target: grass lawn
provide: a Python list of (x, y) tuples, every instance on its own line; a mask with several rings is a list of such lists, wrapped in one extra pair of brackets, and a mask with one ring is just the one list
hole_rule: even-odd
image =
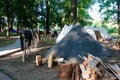
[(16, 39), (14, 38), (3, 38), (1, 39), (0, 40), (0, 47), (3, 47), (14, 43)]
[(12, 37), (8, 38), (6, 37), (6, 33), (0, 33), (0, 47), (3, 47), (11, 44), (15, 42), (16, 38), (11, 38), (17, 36), (19, 35), (16, 33), (11, 33), (10, 36)]

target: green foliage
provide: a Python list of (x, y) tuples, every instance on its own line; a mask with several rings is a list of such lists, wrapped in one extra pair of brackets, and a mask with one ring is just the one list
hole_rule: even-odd
[(108, 31), (109, 34), (116, 33), (118, 33), (118, 29), (115, 27), (113, 28), (109, 28)]
[(102, 15), (106, 15), (102, 17), (105, 18), (103, 20), (104, 22), (115, 21), (116, 23), (117, 18), (116, 14), (117, 16), (117, 4), (116, 6), (117, 2), (116, 0), (101, 0), (100, 5), (100, 10), (98, 11), (100, 11)]
[(22, 0), (24, 1), (16, 0), (16, 12), (15, 10), (16, 14), (16, 17), (18, 21), (18, 23), (20, 26), (27, 27), (31, 27), (32, 28), (36, 26), (38, 22), (37, 18), (38, 16), (39, 11), (38, 10), (38, 3), (33, 0), (24, 0), (26, 1)]
[[(28, 27), (32, 28), (36, 27), (38, 23), (45, 26), (46, 24), (46, 18), (47, 14), (46, 7), (46, 0), (1, 0), (0, 3), (1, 4), (0, 7), (0, 14), (3, 16), (7, 16), (5, 17), (10, 18), (10, 21), (13, 22), (14, 22), (14, 19), (16, 19), (17, 26), (20, 27), (18, 26), (24, 27)], [(71, 24), (71, 10), (72, 12), (71, 5), (71, 1), (73, 0), (50, 0), (50, 16), (49, 14), (50, 20), (50, 25), (57, 24), (62, 27), (64, 23), (65, 24)], [(91, 18), (88, 13), (88, 10), (87, 10), (90, 6), (91, 5), (94, 3), (94, 0), (87, 0), (89, 1), (83, 0), (78, 0), (77, 3), (78, 4), (77, 7), (78, 12), (77, 13), (77, 17), (78, 15), (77, 21), (81, 23), (82, 26), (86, 25), (86, 23), (90, 23), (91, 25), (91, 22), (86, 21)]]

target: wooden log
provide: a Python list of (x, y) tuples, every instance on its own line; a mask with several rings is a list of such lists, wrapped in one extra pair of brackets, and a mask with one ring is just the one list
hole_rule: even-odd
[(75, 80), (75, 71), (73, 69), (72, 76), (72, 80)]
[(106, 63), (102, 64), (104, 63), (100, 62), (97, 67), (99, 67), (97, 68), (101, 70), (100, 71), (102, 75), (103, 76), (98, 75), (98, 76), (100, 79), (101, 80), (117, 80), (117, 77), (111, 73), (111, 72), (107, 66), (106, 67)]
[[(71, 63), (66, 63), (62, 64), (59, 64), (58, 67), (58, 72), (61, 79), (64, 80), (64, 79), (67, 80), (71, 80), (72, 78), (73, 68)], [(73, 75), (74, 75), (74, 74), (73, 73)]]
[(56, 62), (60, 62), (64, 61), (64, 58), (57, 58), (53, 60)]
[(120, 80), (120, 75), (116, 73), (115, 69), (111, 66), (113, 65), (107, 64), (105, 65), (113, 72), (116, 77)]
[(43, 64), (47, 63), (48, 59), (49, 58), (43, 58), (42, 60), (42, 64)]
[(119, 74), (120, 76), (120, 67), (116, 64), (115, 63), (114, 68), (118, 75)]
[(80, 80), (80, 69), (79, 65), (76, 65), (75, 68), (75, 79), (73, 80)]
[(89, 78), (90, 77), (85, 68), (84, 65), (80, 64), (80, 67), (82, 74), (83, 79)]
[(99, 62), (96, 60), (92, 58), (89, 58), (88, 61), (88, 68), (90, 69), (94, 69)]
[(90, 78), (84, 79), (87, 80), (99, 80), (97, 78), (97, 74), (93, 74), (95, 75), (91, 75)]
[(92, 58), (98, 61), (99, 62), (101, 62), (101, 59), (92, 55), (88, 53), (88, 59), (91, 58)]
[(52, 68), (53, 66), (53, 62), (55, 58), (55, 55), (49, 55), (48, 60), (48, 68)]
[(42, 64), (42, 57), (39, 55), (37, 55), (36, 58), (36, 66), (41, 66)]
[[(64, 58), (56, 58), (52, 60), (55, 62), (64, 62)], [(48, 62), (48, 57), (42, 59), (42, 64), (44, 64)]]
[(100, 72), (100, 68), (99, 70), (96, 66), (93, 70), (97, 73), (95, 74), (99, 74), (97, 75), (102, 76), (102, 73)]

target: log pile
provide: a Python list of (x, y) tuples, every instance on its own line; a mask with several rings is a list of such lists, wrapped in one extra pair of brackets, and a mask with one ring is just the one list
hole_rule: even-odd
[[(112, 65), (108, 63), (104, 63), (98, 58), (91, 55), (87, 56), (89, 57), (84, 57), (84, 61), (82, 63), (75, 65), (73, 65), (73, 70), (71, 79), (69, 76), (69, 79), (67, 77), (65, 80), (116, 80), (120, 80), (120, 70), (119, 66), (115, 64), (116, 65)], [(62, 80), (64, 80), (64, 79), (66, 77), (62, 76), (62, 77), (60, 76)], [(71, 73), (65, 75), (65, 76), (70, 74)]]
[(85, 59), (82, 64), (79, 64), (81, 72), (82, 78), (81, 76), (82, 79), (80, 80), (116, 80), (117, 78), (113, 73), (112, 74), (110, 70), (108, 70), (108, 67), (98, 58), (91, 55), (90, 55), (86, 58), (85, 56), (84, 60)]
[[(47, 63), (48, 63), (48, 68), (52, 68), (54, 66), (54, 62), (57, 62), (58, 63), (57, 67), (58, 67), (59, 78), (60, 76), (61, 80), (120, 80), (120, 69), (118, 65), (116, 64), (112, 65), (108, 63), (103, 63), (101, 59), (89, 54), (88, 53), (88, 57), (84, 57), (84, 61), (81, 63), (72, 64), (71, 62), (63, 60), (65, 59), (63, 58), (56, 58), (56, 56), (55, 55), (51, 55), (47, 58), (43, 58), (43, 59), (39, 56), (36, 56), (36, 66), (40, 66), (42, 64)], [(42, 59), (42, 63), (41, 64), (41, 59)]]

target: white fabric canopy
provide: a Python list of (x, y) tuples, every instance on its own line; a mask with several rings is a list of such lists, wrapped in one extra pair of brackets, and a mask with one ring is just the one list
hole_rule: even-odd
[(56, 40), (56, 43), (59, 43), (65, 36), (72, 28), (73, 26), (72, 25), (68, 26), (65, 24), (63, 28), (58, 36)]
[(97, 40), (96, 37), (96, 35), (94, 31), (99, 31), (101, 35), (104, 40), (109, 39), (111, 38), (104, 27), (99, 27), (95, 28), (87, 26), (83, 28), (95, 39), (96, 40)]

